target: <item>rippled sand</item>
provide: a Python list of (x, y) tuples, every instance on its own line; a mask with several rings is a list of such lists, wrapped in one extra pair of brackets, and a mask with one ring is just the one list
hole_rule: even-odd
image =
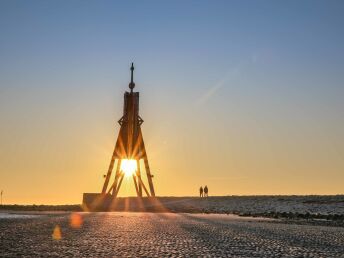
[[(43, 256), (114, 257), (118, 256), (133, 257), (141, 256), (150, 257), (178, 256), (183, 257), (200, 256), (223, 257), (282, 257), (343, 257), (344, 251), (344, 228), (289, 224), (267, 219), (258, 219), (244, 218), (228, 215), (179, 214), (165, 213), (82, 213), (74, 215), (66, 214), (45, 214), (40, 216), (20, 217), (3, 216), (0, 220), (0, 257)], [(51, 236), (55, 230), (61, 238)]]

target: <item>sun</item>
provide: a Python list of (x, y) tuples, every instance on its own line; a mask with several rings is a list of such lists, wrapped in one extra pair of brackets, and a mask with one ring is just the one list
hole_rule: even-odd
[(122, 159), (121, 161), (121, 165), (120, 170), (123, 171), (124, 175), (127, 177), (131, 176), (136, 172), (137, 168), (137, 161), (133, 159)]

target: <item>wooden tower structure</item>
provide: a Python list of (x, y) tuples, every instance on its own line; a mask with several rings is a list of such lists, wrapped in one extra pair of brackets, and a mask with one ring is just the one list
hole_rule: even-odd
[[(122, 162), (127, 161), (136, 162), (135, 171), (132, 175), (133, 182), (136, 190), (137, 196), (142, 197), (144, 192), (149, 197), (155, 197), (155, 193), (152, 179), (153, 175), (151, 174), (147, 155), (142, 134), (141, 126), (143, 122), (142, 118), (139, 115), (139, 92), (134, 92), (133, 90), (135, 86), (133, 79), (134, 66), (132, 62), (130, 70), (131, 70), (131, 81), (129, 85), (130, 92), (126, 91), (124, 94), (124, 100), (123, 115), (119, 121), (120, 129), (109, 166), (107, 173), (105, 176), (105, 181), (102, 190), (102, 195), (110, 194), (114, 197), (116, 197), (120, 189), (125, 174), (121, 169)], [(144, 184), (140, 166), (140, 160), (143, 160), (148, 184), (148, 189)], [(109, 185), (114, 166), (116, 168), (113, 182)]]

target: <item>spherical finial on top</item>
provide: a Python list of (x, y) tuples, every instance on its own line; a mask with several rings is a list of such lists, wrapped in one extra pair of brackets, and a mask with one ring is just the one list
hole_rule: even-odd
[(133, 76), (134, 66), (132, 62), (131, 66), (130, 71), (131, 69), (131, 82), (129, 83), (129, 87), (131, 91), (132, 92), (135, 86), (135, 83), (133, 81)]

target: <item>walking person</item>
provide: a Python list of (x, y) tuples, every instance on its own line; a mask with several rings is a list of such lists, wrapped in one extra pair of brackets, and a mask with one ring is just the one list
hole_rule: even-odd
[(204, 188), (204, 197), (208, 197), (208, 189), (207, 184)]
[(199, 190), (200, 194), (200, 197), (203, 197), (203, 190), (202, 185)]

